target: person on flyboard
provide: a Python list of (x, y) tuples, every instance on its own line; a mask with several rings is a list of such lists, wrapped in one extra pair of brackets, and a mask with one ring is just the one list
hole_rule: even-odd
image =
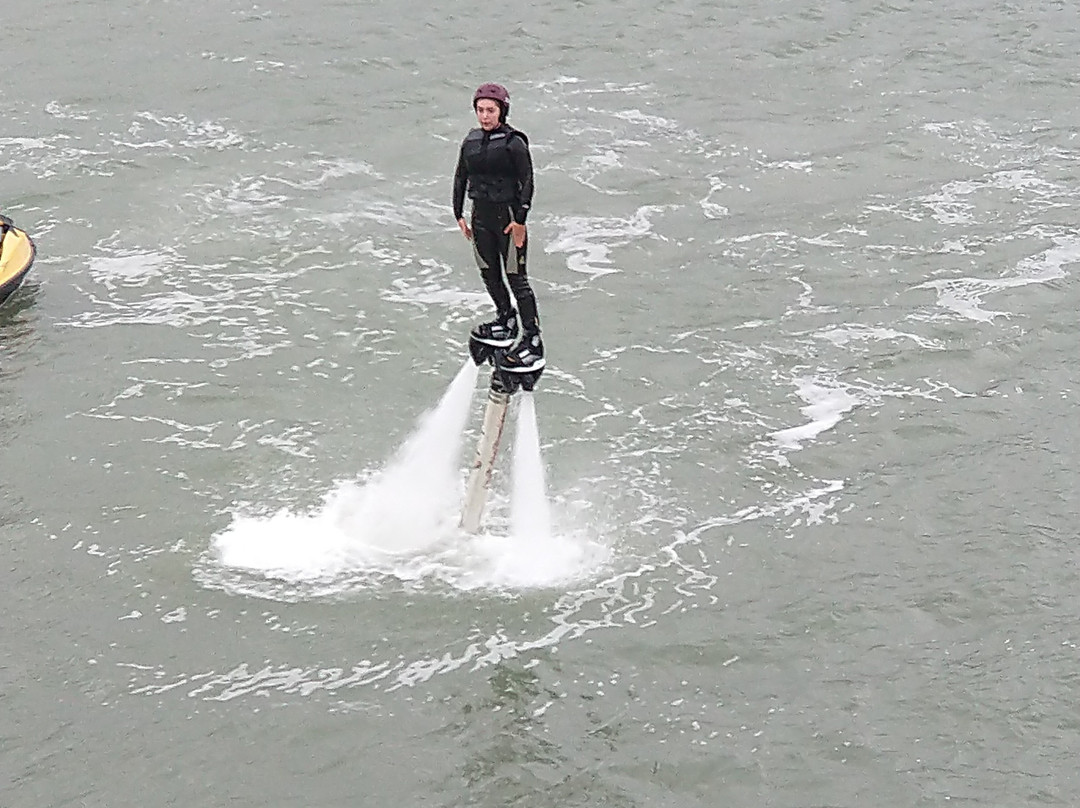
[[(485, 83), (473, 95), (473, 106), (479, 126), (468, 133), (462, 142), (453, 184), (453, 211), (461, 232), (473, 243), (474, 253), (484, 284), (496, 307), (496, 319), (476, 326), (470, 334), (471, 339), (495, 349), (498, 366), (502, 371), (518, 374), (538, 373), (545, 364), (536, 300), (528, 280), (526, 263), (528, 242), (526, 220), (531, 206), (534, 187), (532, 160), (527, 135), (507, 125), (510, 103), (509, 91), (500, 84)], [(466, 193), (472, 201), (471, 224), (463, 217)], [(507, 285), (517, 305), (516, 312)], [(522, 338), (518, 341), (519, 319)]]

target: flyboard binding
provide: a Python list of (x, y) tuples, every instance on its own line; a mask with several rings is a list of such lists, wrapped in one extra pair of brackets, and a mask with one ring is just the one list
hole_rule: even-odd
[(36, 248), (31, 238), (23, 231), (15, 226), (10, 218), (0, 215), (0, 304), (6, 301), (21, 284), (32, 266), (36, 253)]
[(504, 428), (506, 415), (511, 396), (520, 389), (532, 392), (543, 371), (543, 365), (524, 372), (503, 367), (503, 361), (510, 350), (510, 346), (498, 347), (470, 334), (469, 351), (475, 365), (491, 364), (493, 368), (483, 423), (467, 485), (464, 505), (460, 525), (466, 532), (474, 533), (478, 531), (485, 506), (495, 461)]

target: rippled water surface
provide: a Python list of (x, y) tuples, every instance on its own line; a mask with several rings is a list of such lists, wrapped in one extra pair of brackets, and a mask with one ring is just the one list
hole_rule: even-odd
[[(0, 311), (0, 570), (6, 615), (0, 628), (0, 804), (7, 806), (806, 806), (1073, 805), (1079, 747), (1076, 365), (1080, 191), (1076, 59), (1080, 19), (1067, 3), (553, 3), (487, 9), (402, 2), (44, 2), (4, 20), (0, 208), (35, 238), (40, 254), (27, 283)], [(530, 135), (538, 174), (530, 269), (540, 302), (550, 363), (533, 398), (513, 402), (484, 533), (458, 532), (456, 491), (478, 433), (488, 375), (465, 362), (467, 329), (490, 308), (449, 208), (450, 177), (476, 83), (501, 79), (513, 93), (512, 122)], [(547, 507), (524, 509), (510, 482), (527, 458), (536, 413)]]

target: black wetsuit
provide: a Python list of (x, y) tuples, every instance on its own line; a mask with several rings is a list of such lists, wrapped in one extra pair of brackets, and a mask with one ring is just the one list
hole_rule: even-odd
[(525, 225), (533, 194), (533, 170), (527, 136), (503, 123), (489, 133), (478, 127), (470, 131), (462, 143), (454, 180), (453, 205), (455, 219), (462, 219), (466, 192), (472, 201), (472, 229), (475, 256), (486, 288), (496, 306), (500, 319), (505, 319), (512, 310), (512, 303), (506, 287), (507, 282), (516, 301), (524, 333), (531, 334), (539, 333), (539, 322), (535, 298), (528, 281), (526, 266), (528, 241), (517, 249), (510, 234), (503, 232), (512, 220)]

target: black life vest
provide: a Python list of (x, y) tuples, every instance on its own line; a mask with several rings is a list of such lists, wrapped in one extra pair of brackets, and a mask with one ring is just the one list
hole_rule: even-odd
[(511, 139), (519, 137), (528, 145), (528, 139), (525, 134), (503, 123), (490, 133), (478, 128), (471, 130), (462, 143), (462, 153), (468, 174), (468, 196), (475, 201), (508, 204), (516, 199), (522, 178), (518, 176), (510, 150)]

